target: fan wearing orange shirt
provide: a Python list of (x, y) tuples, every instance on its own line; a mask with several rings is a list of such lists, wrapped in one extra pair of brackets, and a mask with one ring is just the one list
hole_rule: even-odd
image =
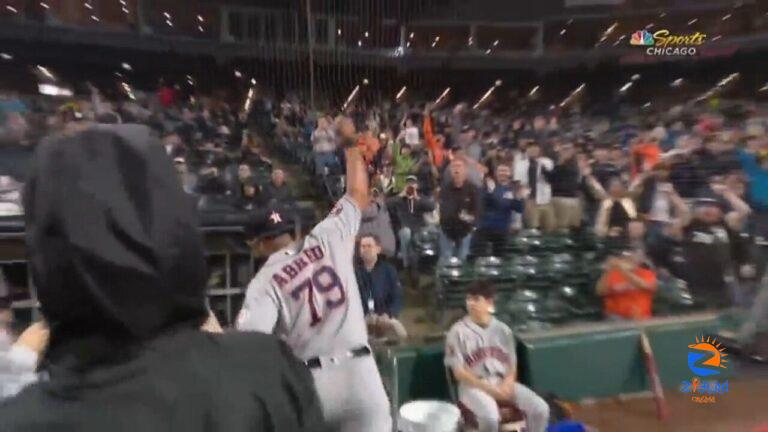
[(657, 137), (647, 134), (645, 138), (631, 147), (631, 171), (633, 179), (637, 175), (650, 170), (661, 160), (661, 150)]
[(657, 278), (655, 272), (644, 264), (639, 252), (628, 251), (619, 256), (609, 257), (605, 264), (605, 270), (597, 285), (597, 293), (603, 300), (604, 314), (609, 317), (624, 319), (642, 320), (652, 317), (652, 309), (653, 297), (657, 287)]

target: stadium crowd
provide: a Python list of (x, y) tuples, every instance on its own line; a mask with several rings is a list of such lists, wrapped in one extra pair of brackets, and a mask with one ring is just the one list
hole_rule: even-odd
[[(662, 281), (682, 280), (695, 304), (709, 308), (736, 306), (762, 311), (765, 299), (755, 298), (766, 268), (765, 244), (768, 237), (768, 113), (749, 103), (738, 117), (691, 105), (650, 112), (641, 109), (611, 118), (577, 114), (476, 110), (462, 103), (451, 106), (404, 103), (352, 109), (348, 112), (360, 132), (357, 145), (369, 169), (371, 203), (362, 212), (355, 272), (370, 336), (405, 339), (409, 332), (398, 319), (407, 299), (403, 287), (419, 287), (419, 255), (414, 238), (428, 232), (436, 235), (440, 263), (471, 261), (505, 256), (516, 238), (557, 235), (569, 238), (593, 236), (606, 246), (599, 278), (594, 282), (593, 294), (601, 300), (603, 317), (610, 320), (640, 320), (654, 316), (654, 298)], [(276, 104), (266, 97), (255, 102), (253, 111), (244, 113), (215, 98), (179, 101), (171, 88), (161, 88), (157, 95), (141, 94), (137, 101), (107, 102), (92, 86), (90, 96), (55, 105), (47, 98), (6, 97), (0, 102), (2, 150), (8, 155), (0, 180), (0, 210), (5, 217), (24, 213), (22, 191), (28, 167), (17, 164), (14, 153), (25, 152), (51, 137), (77, 134), (95, 124), (138, 123), (148, 125), (172, 163), (184, 192), (194, 198), (199, 210), (246, 212), (268, 209), (287, 214), (297, 212), (296, 192), (285, 177), (306, 175), (290, 164), (278, 169), (266, 155), (289, 156), (313, 173), (310, 181), (329, 202), (316, 204), (319, 214), (344, 191), (344, 152), (336, 130), (342, 112), (313, 112), (295, 97)], [(35, 379), (34, 365), (48, 343), (49, 329), (36, 323), (12, 343), (10, 297), (0, 270), (0, 347), (7, 359), (2, 397), (12, 395)], [(516, 403), (547, 421), (545, 401), (532, 394)], [(493, 301), (497, 294), (474, 295), (469, 288), (467, 302)], [(749, 338), (756, 328), (743, 328), (740, 337)]]
[[(659, 278), (684, 280), (697, 304), (713, 307), (750, 304), (755, 287), (765, 271), (764, 245), (768, 234), (768, 142), (765, 137), (766, 113), (758, 104), (735, 101), (736, 114), (691, 103), (650, 111), (640, 107), (612, 118), (578, 114), (562, 115), (545, 110), (531, 113), (517, 112), (514, 107), (499, 111), (470, 109), (464, 104), (432, 107), (430, 103), (385, 105), (353, 110), (353, 115), (364, 134), (359, 143), (370, 165), (375, 200), (366, 211), (363, 230), (381, 239), (382, 253), (408, 268), (414, 256), (411, 241), (415, 232), (430, 229), (439, 232), (439, 249), (442, 260), (504, 255), (504, 245), (519, 235), (566, 233), (573, 236), (589, 232), (611, 247), (596, 292), (603, 297), (605, 315), (629, 320), (652, 316), (651, 301)], [(343, 156), (334, 144), (332, 115), (310, 114), (302, 103), (284, 101), (275, 113), (276, 140), (287, 146), (303, 146), (318, 178), (328, 179), (341, 170)], [(333, 199), (333, 188), (326, 188)]]

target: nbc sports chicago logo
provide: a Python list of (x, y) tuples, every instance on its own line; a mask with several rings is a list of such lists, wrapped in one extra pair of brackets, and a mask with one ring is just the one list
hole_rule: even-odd
[[(729, 380), (719, 381), (711, 378), (718, 376), (727, 366), (727, 356), (723, 347), (713, 337), (697, 337), (694, 344), (688, 345), (687, 366), (694, 375), (690, 380), (683, 381), (680, 387), (680, 391), (686, 394), (690, 394), (692, 402), (703, 404), (715, 403), (718, 396), (729, 392)], [(704, 376), (710, 378), (705, 380)]]
[(707, 35), (700, 32), (676, 35), (665, 29), (651, 33), (646, 30), (638, 30), (631, 35), (630, 42), (631, 46), (646, 47), (645, 54), (653, 56), (694, 56), (698, 54), (698, 48), (705, 42)]

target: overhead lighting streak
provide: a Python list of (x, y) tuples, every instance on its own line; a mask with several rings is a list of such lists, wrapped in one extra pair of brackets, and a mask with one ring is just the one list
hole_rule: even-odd
[(502, 84), (501, 80), (497, 80), (494, 84), (478, 101), (473, 107), (473, 109), (478, 109), (481, 104), (490, 97), (494, 90)]
[(47, 68), (40, 65), (37, 65), (37, 68), (43, 75), (52, 80), (56, 80), (55, 76), (50, 72)]
[(433, 105), (436, 106), (440, 104), (447, 96), (451, 90), (450, 86), (449, 88), (448, 86), (442, 93), (435, 101)]
[(540, 87), (537, 85), (528, 93), (528, 97), (532, 97), (533, 96), (538, 92)]
[(574, 90), (561, 102), (559, 106), (564, 107), (569, 104), (585, 89), (586, 85), (587, 84), (583, 83), (581, 85)]
[(358, 93), (361, 85), (357, 85), (353, 90), (346, 100), (342, 107), (342, 111), (346, 111), (351, 102), (352, 102)]
[(405, 94), (407, 87), (405, 86), (403, 86), (400, 91), (396, 94), (395, 101), (397, 101)]

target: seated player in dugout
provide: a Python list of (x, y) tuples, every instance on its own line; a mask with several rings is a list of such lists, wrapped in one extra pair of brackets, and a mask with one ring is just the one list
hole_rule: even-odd
[(290, 352), (286, 345), (272, 336), (254, 333), (209, 334), (198, 330), (208, 316), (205, 293), (207, 274), (202, 240), (194, 204), (184, 192), (168, 156), (147, 127), (136, 125), (100, 125), (42, 142), (37, 148), (24, 193), (26, 240), (31, 272), (43, 315), (50, 328), (50, 340), (42, 354), (41, 380), (0, 404), (0, 430), (32, 432), (58, 430), (104, 432), (206, 431), (235, 432), (319, 431), (323, 424), (321, 409), (309, 372)]
[(513, 403), (525, 414), (528, 432), (545, 432), (549, 421), (549, 407), (545, 400), (530, 389), (517, 381), (517, 368), (515, 342), (511, 329), (505, 324), (494, 317), (496, 292), (494, 286), (486, 281), (476, 281), (467, 288), (466, 303), (467, 315), (452, 326), (446, 337), (445, 365), (450, 368), (458, 384), (458, 399), (476, 418), (479, 432), (499, 432), (500, 410), (499, 403)]

